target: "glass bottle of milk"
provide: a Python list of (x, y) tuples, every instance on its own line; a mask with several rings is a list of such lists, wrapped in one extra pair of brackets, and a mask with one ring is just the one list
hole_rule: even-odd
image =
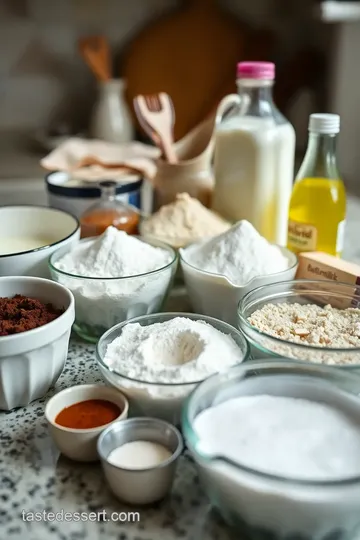
[(287, 239), (288, 208), (292, 190), (294, 170), (295, 140), (295, 132), (292, 126), (277, 109), (272, 98), (272, 91), (275, 75), (275, 67), (273, 63), (263, 62), (243, 62), (237, 65), (237, 78), (238, 94), (226, 96), (219, 105), (216, 122), (214, 163), (215, 183), (212, 206), (214, 210), (230, 221), (247, 220), (270, 242), (285, 246)]

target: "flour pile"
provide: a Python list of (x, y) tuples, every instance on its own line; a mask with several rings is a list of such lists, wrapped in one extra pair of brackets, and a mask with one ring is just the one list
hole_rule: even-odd
[(104, 360), (105, 364), (125, 376), (145, 382), (176, 383), (197, 382), (216, 372), (220, 371), (240, 362), (244, 359), (242, 352), (231, 336), (224, 334), (209, 324), (202, 321), (196, 321), (186, 318), (178, 317), (168, 321), (147, 326), (142, 326), (138, 323), (130, 323), (125, 326), (120, 336), (108, 345)]
[(244, 220), (237, 223), (225, 232), (205, 242), (186, 248), (183, 253), (184, 259), (195, 267), (208, 272), (226, 276), (234, 285), (243, 286), (253, 278), (286, 270), (289, 266), (288, 260), (277, 246), (271, 244), (257, 232), (248, 221)]
[[(106, 330), (119, 322), (154, 311), (159, 311), (176, 269), (176, 261), (173, 253), (169, 250), (155, 247), (112, 227), (108, 227), (103, 235), (94, 240), (80, 243), (53, 265), (68, 274), (57, 274), (55, 278), (72, 291), (75, 297), (76, 315), (75, 323), (78, 327), (91, 328), (91, 332), (99, 336)], [(162, 268), (161, 272), (148, 273)]]
[(55, 267), (68, 273), (86, 277), (107, 278), (126, 277), (145, 273), (159, 269), (165, 266), (171, 262), (172, 257), (170, 253), (162, 248), (154, 247), (139, 240), (123, 231), (119, 231), (115, 227), (109, 226), (104, 233), (91, 243), (80, 244), (62, 258), (55, 263)]
[(180, 247), (203, 238), (217, 235), (229, 229), (231, 225), (222, 218), (202, 205), (197, 199), (193, 198), (187, 193), (182, 193), (177, 195), (176, 200), (168, 205), (163, 206), (154, 214), (141, 224), (142, 234), (166, 239), (169, 244), (175, 247)]

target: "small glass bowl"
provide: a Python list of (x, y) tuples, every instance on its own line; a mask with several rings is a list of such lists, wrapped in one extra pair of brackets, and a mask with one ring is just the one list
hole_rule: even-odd
[[(140, 416), (145, 416), (157, 418), (167, 421), (175, 425), (179, 424), (181, 415), (181, 408), (185, 399), (201, 380), (184, 383), (154, 383), (130, 378), (104, 364), (104, 359), (107, 347), (116, 338), (120, 336), (127, 322), (124, 322), (113, 327), (102, 336), (97, 344), (96, 353), (97, 361), (104, 380), (117, 388), (127, 396), (133, 414)], [(249, 355), (249, 347), (242, 333), (228, 324), (213, 318), (196, 314), (178, 312), (180, 313), (162, 313), (143, 316), (129, 321), (144, 326), (165, 322), (177, 317), (183, 317), (193, 320), (204, 321), (223, 333), (231, 336), (242, 352), (243, 361), (247, 360)], [(221, 369), (221, 358), (219, 358), (219, 366)]]
[[(252, 395), (270, 395), (301, 398), (336, 405), (348, 410), (349, 414), (360, 415), (360, 375), (319, 365), (273, 359), (269, 361), (256, 361), (244, 363), (231, 368), (226, 372), (211, 376), (197, 387), (185, 402), (182, 413), (182, 431), (187, 446), (195, 461), (202, 482), (213, 507), (217, 509), (228, 524), (237, 530), (236, 538), (247, 538), (254, 540), (356, 540), (360, 531), (360, 476), (330, 481), (304, 480), (266, 473), (235, 462), (222, 455), (212, 454), (205, 441), (199, 438), (194, 426), (195, 419), (203, 411), (233, 398)], [(233, 430), (241, 430), (242, 420), (240, 415)]]
[[(69, 252), (68, 248), (56, 250), (49, 260), (49, 266), (52, 279), (64, 285), (73, 293), (75, 300), (75, 318), (74, 329), (79, 336), (88, 341), (96, 343), (101, 335), (116, 324), (138, 316), (161, 311), (171, 287), (176, 271), (178, 260), (177, 253), (169, 246), (161, 242), (149, 241), (136, 237), (143, 242), (168, 251), (171, 255), (171, 261), (162, 268), (146, 273), (128, 277), (112, 278), (97, 278), (87, 277), (71, 274), (56, 268), (56, 262)], [(95, 238), (88, 238), (81, 241), (76, 246), (93, 242)]]
[(245, 335), (251, 346), (252, 358), (285, 357), (283, 358), (329, 365), (347, 369), (360, 369), (360, 348), (344, 348), (318, 347), (300, 343), (295, 343), (277, 338), (260, 331), (249, 323), (248, 318), (257, 310), (268, 304), (286, 303), (315, 304), (322, 306), (329, 304), (334, 308), (343, 309), (347, 307), (360, 307), (360, 297), (354, 286), (338, 282), (319, 280), (295, 280), (281, 283), (276, 283), (256, 288), (247, 294), (240, 302), (238, 308), (238, 315), (239, 327)]

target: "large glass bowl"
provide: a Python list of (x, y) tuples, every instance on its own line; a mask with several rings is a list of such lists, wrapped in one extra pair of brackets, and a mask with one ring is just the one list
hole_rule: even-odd
[[(355, 540), (360, 532), (360, 477), (329, 481), (302, 480), (268, 474), (234, 462), (220, 455), (211, 455), (193, 427), (195, 419), (204, 410), (235, 397), (243, 395), (272, 395), (302, 398), (347, 407), (360, 419), (360, 375), (313, 364), (270, 360), (247, 362), (229, 369), (226, 373), (213, 375), (197, 387), (185, 402), (182, 415), (182, 430), (187, 445), (195, 461), (201, 480), (213, 506), (217, 509), (228, 524), (236, 529), (238, 538), (252, 540)], [(242, 420), (240, 415), (233, 430), (241, 430)]]
[[(50, 257), (49, 266), (52, 279), (64, 285), (73, 292), (75, 300), (75, 317), (74, 329), (81, 338), (96, 343), (101, 335), (116, 324), (138, 316), (157, 312), (161, 310), (165, 302), (173, 281), (178, 261), (177, 253), (169, 246), (160, 242), (148, 241), (138, 237), (143, 242), (163, 249), (169, 252), (171, 256), (171, 261), (163, 267), (153, 271), (129, 277), (109, 278), (94, 278), (71, 274), (56, 268), (56, 262), (67, 253), (69, 249), (59, 249)], [(80, 241), (80, 244), (89, 244), (94, 241), (94, 237)]]
[[(98, 365), (105, 381), (122, 391), (128, 397), (132, 413), (141, 416), (150, 416), (168, 421), (176, 425), (180, 422), (181, 408), (185, 399), (201, 380), (181, 384), (165, 383), (152, 383), (130, 378), (106, 365), (104, 359), (107, 347), (116, 338), (120, 336), (127, 322), (115, 326), (102, 336), (97, 345), (96, 354)], [(202, 315), (187, 313), (160, 313), (139, 317), (130, 321), (145, 326), (165, 322), (177, 317), (185, 317), (193, 320), (203, 321), (211, 325), (219, 331), (232, 337), (242, 353), (243, 361), (247, 360), (249, 353), (249, 347), (243, 335), (238, 330), (224, 322)], [(221, 370), (221, 358), (219, 358), (219, 370)]]
[(354, 286), (338, 282), (319, 280), (295, 280), (258, 287), (247, 294), (240, 302), (238, 308), (238, 317), (239, 327), (245, 335), (251, 346), (251, 354), (254, 359), (277, 357), (290, 358), (301, 361), (323, 364), (350, 369), (360, 369), (360, 348), (344, 348), (318, 347), (300, 343), (295, 343), (277, 338), (260, 331), (249, 323), (248, 319), (255, 311), (260, 309), (267, 304), (292, 303), (307, 304), (311, 303), (323, 306), (329, 303), (333, 308), (360, 307), (360, 297)]

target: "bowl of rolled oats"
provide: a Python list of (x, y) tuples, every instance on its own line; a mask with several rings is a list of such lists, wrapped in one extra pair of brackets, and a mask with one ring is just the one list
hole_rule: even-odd
[(238, 317), (239, 327), (245, 335), (251, 346), (251, 355), (253, 359), (277, 357), (353, 369), (360, 369), (360, 294), (356, 287), (345, 283), (323, 280), (293, 280), (259, 287), (249, 292), (240, 302), (238, 308)]

